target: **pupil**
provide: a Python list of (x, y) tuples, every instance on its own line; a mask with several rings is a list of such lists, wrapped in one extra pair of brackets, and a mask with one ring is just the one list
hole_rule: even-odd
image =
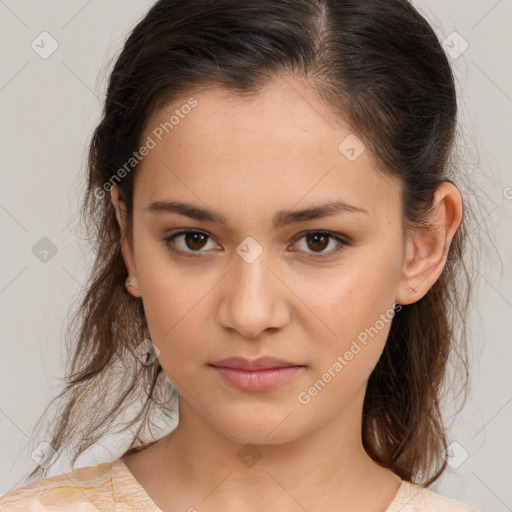
[[(320, 248), (321, 250), (325, 248), (328, 244), (328, 238), (326, 235), (320, 234), (309, 235), (314, 241), (313, 240), (313, 245), (320, 243), (321, 247)], [(315, 247), (308, 243), (308, 245), (311, 249), (315, 249)], [(319, 242), (319, 240), (323, 241), (324, 243)]]
[[(189, 233), (185, 235), (187, 245), (192, 249), (199, 249), (203, 247), (204, 245), (204, 239), (206, 238), (203, 234), (199, 233)], [(199, 246), (195, 245), (199, 243)]]

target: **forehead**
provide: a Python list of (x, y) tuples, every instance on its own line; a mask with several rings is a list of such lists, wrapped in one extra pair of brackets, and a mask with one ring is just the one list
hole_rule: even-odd
[(347, 145), (355, 146), (356, 156), (363, 148), (347, 123), (321, 103), (315, 93), (300, 81), (286, 79), (274, 83), (250, 98), (237, 97), (225, 89), (211, 88), (185, 96), (156, 112), (149, 121), (142, 140), (152, 139), (155, 145), (142, 160), (136, 172), (135, 196), (145, 203), (161, 199), (167, 195), (200, 199), (213, 208), (222, 210), (221, 205), (244, 202), (247, 207), (254, 203), (255, 207), (269, 207), (270, 203), (280, 204), (273, 211), (301, 201), (301, 206), (327, 199), (331, 200), (340, 199), (350, 203), (365, 202), (364, 207), (375, 215), (380, 213), (379, 208), (398, 201), (400, 186), (397, 179), (380, 172), (372, 155), (365, 148), (354, 160), (353, 153), (346, 153)]

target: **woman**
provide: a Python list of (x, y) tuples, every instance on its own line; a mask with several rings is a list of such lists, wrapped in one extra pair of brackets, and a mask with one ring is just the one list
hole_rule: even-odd
[[(52, 510), (59, 505), (74, 510), (260, 510), (471, 511), (469, 507), (427, 489), (446, 469), (447, 437), (440, 410), (445, 375), (455, 343), (465, 364), (464, 340), (454, 337), (469, 297), (463, 282), (464, 206), (449, 165), (456, 124), (457, 104), (450, 65), (430, 25), (406, 0), (188, 1), (159, 0), (128, 37), (111, 75), (103, 115), (90, 144), (88, 185), (83, 212), (96, 238), (97, 255), (86, 294), (75, 319), (79, 321), (72, 364), (58, 417), (45, 454), (30, 477), (44, 477), (50, 459), (71, 447), (75, 458), (113, 427), (111, 423), (139, 399), (137, 415), (126, 428), (138, 425), (130, 449), (116, 460), (33, 482), (4, 496), (0, 502), (4, 510)], [(158, 440), (144, 433), (157, 409), (172, 417), (169, 401), (178, 392), (179, 425)]]

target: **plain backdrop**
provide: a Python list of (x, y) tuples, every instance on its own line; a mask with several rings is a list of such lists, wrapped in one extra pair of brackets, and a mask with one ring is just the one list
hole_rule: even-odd
[[(1, 338), (0, 379), (0, 495), (24, 484), (23, 477), (35, 466), (26, 444), (37, 417), (59, 388), (64, 372), (63, 334), (71, 302), (76, 301), (84, 285), (91, 256), (87, 243), (80, 239), (78, 208), (82, 195), (87, 144), (100, 115), (108, 72), (128, 33), (153, 2), (118, 0), (26, 1), (0, 0), (0, 45), (1, 172), (0, 203), (1, 243), (0, 285)], [(511, 365), (512, 343), (511, 241), (512, 183), (511, 160), (511, 4), (511, 0), (417, 0), (413, 4), (429, 19), (450, 56), (456, 76), (461, 108), (463, 166), (471, 183), (477, 186), (479, 225), (473, 227), (473, 236), (480, 231), (492, 234), (492, 241), (477, 247), (480, 266), (476, 277), (478, 294), (471, 318), (472, 391), (464, 409), (456, 417), (449, 433), (453, 451), (449, 454), (450, 468), (433, 489), (484, 511), (512, 511), (512, 406)], [(107, 441), (84, 457), (77, 466), (92, 465), (119, 456), (124, 447)], [(70, 470), (70, 466), (56, 464), (48, 476)]]

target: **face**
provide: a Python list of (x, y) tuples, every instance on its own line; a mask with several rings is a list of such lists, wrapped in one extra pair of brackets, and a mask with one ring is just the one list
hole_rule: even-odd
[[(389, 330), (404, 256), (404, 240), (401, 226), (400, 181), (380, 172), (371, 154), (356, 145), (350, 127), (336, 117), (300, 81), (289, 80), (276, 82), (251, 99), (236, 99), (218, 88), (192, 95), (158, 112), (149, 122), (143, 141), (149, 136), (157, 143), (140, 162), (134, 184), (133, 247), (125, 246), (125, 257), (137, 279), (152, 340), (160, 352), (159, 362), (178, 391), (188, 413), (229, 438), (242, 442), (270, 444), (290, 441), (332, 422), (359, 422), (366, 383), (383, 350)], [(299, 367), (256, 374), (212, 367), (224, 358), (241, 357), (252, 360), (264, 356), (278, 358)], [(158, 128), (178, 110), (171, 130), (158, 141)], [(194, 208), (178, 211), (167, 202), (186, 203)]]

